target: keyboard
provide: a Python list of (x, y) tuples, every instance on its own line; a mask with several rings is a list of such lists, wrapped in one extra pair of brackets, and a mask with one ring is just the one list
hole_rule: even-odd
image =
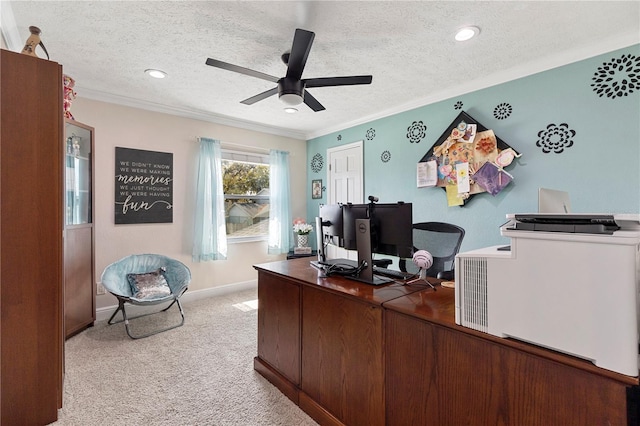
[(373, 266), (373, 273), (379, 275), (385, 276), (391, 278), (397, 279), (404, 280), (414, 275), (413, 274), (396, 270), (379, 267)]

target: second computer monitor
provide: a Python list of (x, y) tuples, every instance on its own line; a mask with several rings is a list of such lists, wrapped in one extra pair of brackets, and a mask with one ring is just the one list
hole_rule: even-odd
[(412, 203), (401, 203), (390, 204), (349, 204), (343, 205), (344, 242), (343, 247), (348, 250), (356, 250), (357, 234), (356, 219), (370, 219), (370, 225), (372, 252), (385, 255), (410, 258), (413, 250), (412, 237)]
[(319, 209), (319, 216), (322, 222), (322, 231), (318, 230), (318, 233), (325, 244), (330, 243), (336, 246), (342, 246), (344, 237), (343, 230), (343, 213), (341, 204), (332, 204), (328, 205), (321, 205)]

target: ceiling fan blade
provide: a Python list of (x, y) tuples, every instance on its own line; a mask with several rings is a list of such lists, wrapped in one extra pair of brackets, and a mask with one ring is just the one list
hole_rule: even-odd
[(231, 64), (221, 61), (210, 58), (206, 59), (206, 64), (214, 67), (247, 75), (269, 81), (276, 83), (279, 79), (279, 78), (257, 71), (235, 65)]
[(319, 102), (316, 98), (312, 96), (309, 92), (305, 90), (303, 98), (304, 98), (304, 103), (312, 109), (313, 111), (318, 112), (326, 109), (325, 108), (322, 104), (319, 103)]
[(315, 33), (301, 29), (296, 29), (292, 46), (288, 62), (288, 67), (286, 77), (289, 79), (300, 80), (313, 42), (315, 35)]
[(278, 93), (278, 89), (279, 88), (275, 87), (259, 94), (241, 101), (241, 103), (248, 105), (251, 105), (268, 97)]
[(306, 87), (323, 87), (334, 86), (355, 85), (370, 84), (372, 81), (372, 75), (364, 75), (362, 76), (334, 77), (316, 78), (303, 80)]

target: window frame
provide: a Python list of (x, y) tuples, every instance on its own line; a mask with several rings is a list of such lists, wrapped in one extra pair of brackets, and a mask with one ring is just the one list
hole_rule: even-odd
[[(270, 158), (268, 153), (265, 153), (248, 150), (244, 150), (230, 149), (222, 147), (221, 152), (222, 162), (226, 161), (241, 162), (245, 163), (270, 166)], [(226, 235), (227, 241), (230, 244), (254, 242), (268, 241), (268, 232), (267, 234), (256, 236), (235, 236)], [(249, 198), (259, 200), (269, 200), (271, 196), (263, 195), (259, 195), (248, 197), (245, 195), (228, 195), (223, 192), (225, 202), (229, 199), (235, 199)]]

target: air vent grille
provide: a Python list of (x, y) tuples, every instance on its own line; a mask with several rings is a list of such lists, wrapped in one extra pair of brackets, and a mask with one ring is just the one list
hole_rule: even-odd
[(462, 325), (483, 332), (488, 332), (487, 297), (487, 258), (460, 258), (461, 274), (461, 282), (459, 288), (462, 293), (461, 319)]

